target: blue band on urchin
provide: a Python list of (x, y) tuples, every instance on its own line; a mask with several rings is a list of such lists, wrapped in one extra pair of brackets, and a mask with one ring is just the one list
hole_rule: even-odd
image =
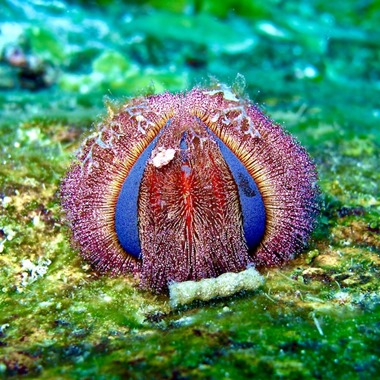
[(214, 133), (210, 132), (215, 139), (226, 162), (230, 169), (238, 188), (241, 207), (242, 211), (243, 227), (245, 237), (247, 245), (250, 250), (256, 248), (261, 242), (265, 232), (266, 224), (266, 212), (263, 200), (256, 183), (243, 164), (237, 157)]
[(145, 149), (141, 154), (132, 167), (124, 182), (117, 201), (115, 212), (115, 227), (117, 236), (120, 243), (124, 250), (129, 254), (138, 259), (141, 259), (141, 249), (138, 226), (138, 201), (140, 185), (147, 162), (148, 161), (160, 135), (160, 132)]

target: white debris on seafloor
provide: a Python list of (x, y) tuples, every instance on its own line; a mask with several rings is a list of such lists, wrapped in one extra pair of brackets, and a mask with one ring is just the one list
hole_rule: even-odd
[(172, 308), (190, 303), (195, 300), (207, 301), (217, 297), (225, 297), (230, 296), (242, 290), (254, 290), (261, 286), (264, 282), (264, 278), (253, 266), (241, 272), (237, 273), (230, 272), (225, 273), (215, 278), (207, 279), (203, 279), (199, 281), (194, 281), (174, 282), (169, 285), (170, 303)]
[(22, 260), (22, 272), (21, 274), (22, 278), (20, 286), (24, 287), (31, 283), (35, 282), (38, 278), (44, 276), (48, 270), (48, 266), (51, 264), (51, 260), (45, 258), (39, 257), (37, 264), (33, 263), (30, 259), (26, 259)]
[(157, 168), (161, 168), (161, 167), (166, 165), (173, 159), (176, 152), (176, 150), (172, 148), (169, 148), (159, 147), (155, 149), (154, 149), (151, 156), (150, 163)]
[(3, 238), (0, 241), (0, 253), (2, 253), (3, 252), (5, 247), (5, 243), (12, 240), (15, 237), (16, 233), (11, 227), (7, 226), (0, 226), (0, 230), (2, 230), (4, 234)]

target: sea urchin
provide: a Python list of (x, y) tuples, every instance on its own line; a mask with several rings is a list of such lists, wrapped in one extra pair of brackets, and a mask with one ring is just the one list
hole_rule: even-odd
[(175, 94), (167, 93), (132, 99), (107, 115), (96, 127), (95, 132), (84, 141), (71, 168), (61, 186), (62, 203), (73, 232), (73, 239), (83, 256), (99, 271), (115, 274), (131, 273), (139, 278), (141, 286), (159, 292), (166, 291), (170, 281), (196, 280), (217, 276), (227, 271), (238, 272), (250, 265), (267, 266), (279, 265), (287, 261), (303, 248), (313, 228), (317, 207), (316, 170), (306, 151), (293, 138), (249, 101), (239, 97), (227, 86), (219, 85), (214, 89), (196, 88), (186, 93)]

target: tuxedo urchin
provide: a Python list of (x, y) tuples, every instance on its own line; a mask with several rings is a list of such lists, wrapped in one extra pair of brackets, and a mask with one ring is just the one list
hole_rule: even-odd
[(276, 266), (287, 262), (304, 247), (314, 226), (318, 208), (317, 176), (314, 164), (305, 150), (294, 138), (268, 117), (253, 103), (235, 94), (229, 87), (220, 84), (212, 89), (197, 87), (188, 92), (175, 94), (167, 93), (131, 99), (106, 115), (95, 127), (95, 131), (83, 142), (71, 167), (61, 185), (62, 205), (71, 228), (74, 244), (98, 272), (114, 274), (130, 273), (139, 279), (141, 287), (156, 292), (166, 292), (169, 283), (215, 277), (226, 272), (240, 272), (251, 264), (258, 266)]

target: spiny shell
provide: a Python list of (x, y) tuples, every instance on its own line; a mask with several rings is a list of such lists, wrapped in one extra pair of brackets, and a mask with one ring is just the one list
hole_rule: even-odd
[(185, 93), (173, 94), (168, 93), (132, 99), (115, 111), (111, 111), (96, 127), (95, 132), (83, 142), (75, 162), (61, 185), (62, 203), (73, 232), (73, 238), (83, 256), (99, 271), (115, 274), (132, 273), (139, 278), (142, 286), (158, 292), (166, 291), (169, 281), (196, 280), (215, 276), (228, 271), (239, 272), (252, 263), (259, 266), (279, 265), (287, 261), (303, 248), (312, 230), (317, 210), (317, 191), (315, 167), (305, 150), (293, 138), (249, 101), (238, 97), (225, 85), (213, 89), (197, 88)]

